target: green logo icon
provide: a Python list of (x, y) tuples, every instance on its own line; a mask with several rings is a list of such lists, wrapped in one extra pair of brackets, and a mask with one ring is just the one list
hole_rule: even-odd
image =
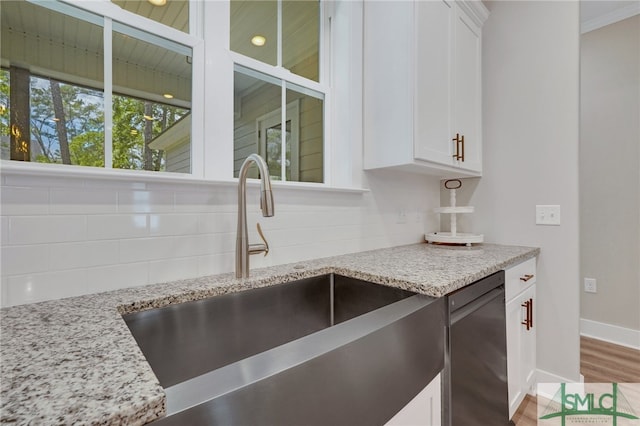
[(639, 419), (628, 401), (619, 389), (617, 383), (612, 383), (611, 392), (606, 391), (602, 393), (567, 393), (566, 383), (561, 383), (559, 388), (539, 419), (544, 420), (555, 418), (560, 418), (562, 426), (566, 426), (566, 419), (575, 416), (579, 416), (585, 419), (594, 416), (610, 416), (614, 426), (617, 425), (618, 418), (623, 418), (633, 420)]

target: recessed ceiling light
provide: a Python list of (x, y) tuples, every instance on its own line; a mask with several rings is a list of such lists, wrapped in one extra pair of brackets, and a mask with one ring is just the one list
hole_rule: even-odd
[(163, 93), (163, 97), (167, 99), (173, 99), (174, 97), (173, 95), (169, 93), (165, 93), (164, 95)]
[(261, 35), (256, 35), (252, 37), (251, 42), (254, 45), (260, 47), (265, 45), (266, 41), (266, 37), (265, 37)]
[(167, 0), (148, 0), (148, 2), (155, 6), (163, 6), (166, 4)]

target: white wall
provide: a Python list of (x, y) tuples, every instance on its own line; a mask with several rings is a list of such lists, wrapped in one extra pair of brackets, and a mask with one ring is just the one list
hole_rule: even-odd
[[(137, 182), (75, 177), (61, 178), (21, 176), (3, 171), (1, 192), (2, 280), (2, 306), (66, 297), (152, 283), (233, 271), (236, 227), (237, 189), (235, 185)], [(251, 256), (251, 268), (422, 241), (425, 226), (433, 229), (436, 217), (426, 212), (439, 204), (438, 182), (432, 178), (384, 173), (367, 175), (369, 192), (351, 193), (274, 188), (276, 215), (272, 218), (264, 218), (259, 214), (257, 185), (253, 185), (248, 192), (249, 224), (252, 242), (259, 242), (254, 223), (259, 220), (272, 248), (267, 257)], [(396, 224), (399, 207), (408, 212), (405, 224)]]
[[(541, 247), (537, 284), (538, 368), (550, 375), (544, 375), (543, 380), (579, 380), (579, 254), (578, 169), (579, 85), (579, 17), (578, 2), (497, 1), (488, 3), (491, 14), (483, 29), (483, 178), (466, 180), (458, 198), (458, 205), (468, 204), (476, 206), (475, 214), (461, 218), (459, 231), (483, 233), (487, 242)], [(535, 204), (561, 204), (561, 226), (535, 226)], [(442, 194), (443, 205), (449, 205), (448, 194)]]
[(640, 345), (640, 256), (640, 181), (640, 15), (581, 35), (581, 133), (580, 156), (581, 248), (581, 277), (597, 278), (598, 294), (581, 292), (581, 317), (587, 320), (637, 330), (636, 346)]

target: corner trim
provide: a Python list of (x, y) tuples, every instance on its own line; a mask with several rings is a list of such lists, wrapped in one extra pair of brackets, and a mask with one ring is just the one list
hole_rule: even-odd
[(581, 34), (589, 32), (628, 18), (640, 14), (640, 3), (635, 3), (630, 5), (613, 11), (585, 22), (581, 23)]
[(472, 0), (464, 0), (456, 2), (461, 9), (474, 21), (474, 23), (480, 27), (482, 27), (489, 16), (489, 10), (483, 5), (482, 1)]
[(630, 348), (640, 350), (640, 330), (636, 330), (586, 319), (580, 318), (580, 332), (581, 336), (590, 337)]

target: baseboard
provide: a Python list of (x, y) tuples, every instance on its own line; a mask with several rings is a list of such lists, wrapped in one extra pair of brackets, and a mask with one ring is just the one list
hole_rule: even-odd
[[(574, 380), (561, 376), (540, 369), (536, 369), (536, 383), (573, 383)], [(584, 377), (580, 374), (580, 382), (584, 382)]]
[(556, 385), (559, 383), (571, 383), (573, 387), (578, 389), (581, 388), (584, 383), (584, 376), (580, 374), (579, 382), (576, 383), (569, 379), (537, 368), (536, 375), (537, 386), (535, 388), (537, 394), (549, 400), (553, 399), (556, 389)]
[(638, 350), (640, 350), (640, 331), (590, 320), (584, 319), (580, 319), (580, 332), (581, 336), (590, 337), (623, 346)]

